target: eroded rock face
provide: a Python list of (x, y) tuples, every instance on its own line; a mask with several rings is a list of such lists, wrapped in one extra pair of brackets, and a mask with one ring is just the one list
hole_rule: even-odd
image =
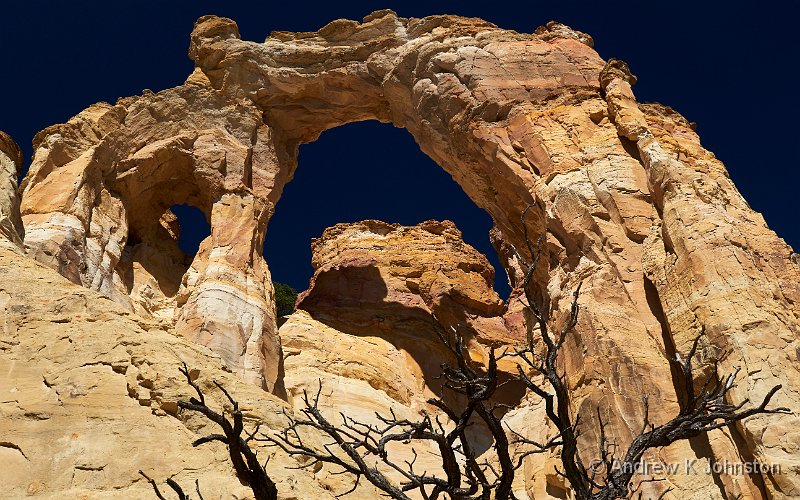
[[(800, 268), (791, 260), (793, 251), (767, 227), (761, 215), (753, 212), (733, 185), (723, 165), (710, 153), (703, 149), (688, 123), (677, 114), (660, 106), (637, 106), (630, 85), (630, 73), (624, 64), (611, 60), (601, 76), (611, 113), (620, 135), (635, 141), (661, 221), (651, 231), (643, 245), (642, 266), (648, 278), (656, 287), (676, 350), (684, 353), (693, 340), (691, 332), (703, 327), (708, 333), (707, 364), (717, 364), (722, 371), (731, 372), (738, 367), (746, 367), (748, 379), (733, 388), (733, 401), (761, 401), (774, 384), (783, 383), (783, 389), (773, 404), (795, 409), (800, 403), (800, 363), (797, 350), (800, 343)], [(761, 416), (746, 420), (737, 425), (745, 440), (753, 446), (755, 457), (766, 463), (780, 463), (788, 473), (768, 477), (768, 489), (793, 496), (800, 494), (800, 431), (796, 414), (771, 420)]]
[[(153, 490), (138, 473), (140, 469), (158, 481), (164, 491), (169, 491), (163, 480), (172, 476), (187, 491), (193, 491), (196, 478), (205, 498), (252, 498), (252, 492), (235, 477), (224, 445), (213, 443), (194, 448), (191, 441), (220, 429), (194, 412), (178, 412), (177, 402), (195, 395), (178, 369), (186, 362), (204, 392), (211, 408), (225, 409), (225, 397), (216, 390), (213, 381), (221, 383), (239, 401), (249, 430), (260, 422), (266, 432), (280, 431), (287, 425), (283, 412), (293, 412), (284, 401), (226, 371), (220, 357), (206, 347), (161, 329), (160, 323), (134, 315), (95, 292), (74, 285), (45, 266), (0, 247), (0, 408), (0, 465), (5, 476), (2, 488), (4, 498), (93, 498), (124, 499), (153, 497)], [(324, 469), (314, 473), (299, 468), (296, 460), (253, 441), (262, 461), (269, 457), (269, 473), (280, 489), (282, 499), (334, 499), (332, 491), (345, 491), (350, 483)], [(366, 499), (376, 498), (377, 493), (365, 484), (354, 497)], [(309, 442), (317, 442), (318, 437), (308, 435)]]
[[(418, 143), (495, 221), (492, 238), (515, 288), (529, 253), (525, 240), (544, 236), (544, 256), (538, 279), (557, 316), (568, 308), (572, 290), (583, 280), (578, 333), (566, 343), (561, 362), (573, 399), (572, 412), (587, 426), (581, 444), (586, 461), (594, 455), (598, 408), (614, 439), (624, 448), (643, 423), (641, 393), (650, 394), (652, 422), (663, 422), (677, 412), (680, 393), (668, 363), (704, 327), (709, 334), (701, 356), (727, 372), (742, 365), (742, 379), (730, 402), (758, 401), (773, 384), (784, 384), (773, 404), (800, 408), (800, 271), (795, 253), (746, 204), (723, 168), (681, 116), (665, 106), (638, 104), (631, 90), (633, 79), (623, 63), (602, 60), (591, 48), (591, 38), (554, 22), (529, 35), (506, 31), (484, 21), (448, 15), (409, 20), (381, 10), (358, 22), (339, 19), (314, 33), (274, 33), (263, 43), (242, 41), (233, 20), (202, 17), (191, 34), (190, 54), (197, 67), (182, 87), (90, 107), (65, 124), (50, 127), (36, 137), (34, 163), (24, 185), (22, 207), (27, 253), (75, 282), (98, 291), (143, 316), (212, 348), (235, 372), (272, 390), (279, 386), (280, 344), (276, 333), (269, 272), (260, 254), (266, 225), (284, 186), (294, 173), (298, 145), (314, 140), (323, 130), (352, 121), (374, 119), (408, 128)], [(376, 308), (409, 308), (408, 325), (436, 314), (446, 324), (465, 322), (486, 342), (528, 336), (518, 287), (503, 309), (491, 294), (478, 258), (463, 250), (457, 260), (476, 264), (468, 270), (450, 265), (447, 285), (408, 274), (402, 256), (423, 254), (432, 240), (456, 241), (447, 227), (441, 233), (365, 223), (363, 242), (396, 241), (396, 262), (368, 255), (370, 247), (354, 247), (346, 257), (328, 256), (319, 261), (314, 285), (301, 302), (310, 315), (295, 318), (298, 330), (316, 331), (327, 304), (343, 301), (348, 323), (376, 328), (375, 314), (366, 318), (345, 302), (361, 297), (348, 283), (370, 284), (370, 298), (385, 293)], [(675, 474), (645, 486), (645, 495), (657, 495), (669, 486), (676, 498), (789, 497), (800, 495), (800, 417), (795, 414), (752, 419), (700, 441), (673, 445), (649, 458), (656, 463), (760, 460), (782, 469), (773, 476)], [(179, 252), (170, 205), (189, 202), (204, 211), (213, 228), (193, 260)], [(538, 499), (565, 488), (553, 471), (552, 457), (538, 456), (528, 460), (520, 488)], [(542, 432), (543, 408), (532, 400), (515, 409), (516, 422), (537, 422), (523, 432)], [(337, 227), (327, 237), (358, 241), (352, 228)], [(330, 336), (362, 334), (331, 327)]]
[[(376, 387), (407, 406), (424, 408), (424, 401), (440, 392), (439, 381), (440, 365), (451, 358), (440, 338), (456, 330), (467, 341), (472, 359), (483, 364), (488, 358), (488, 349), (514, 345), (518, 339), (509, 337), (503, 323), (503, 303), (491, 287), (494, 271), (484, 256), (462, 241), (460, 232), (451, 221), (429, 221), (410, 227), (370, 220), (351, 224), (339, 224), (328, 229), (312, 243), (315, 272), (308, 290), (299, 296), (297, 318), (292, 317), (281, 329), (282, 345), (289, 350), (297, 342), (303, 342), (304, 361), (295, 358), (296, 353), (286, 352), (287, 389), (290, 395), (298, 395), (297, 383), (288, 382), (288, 378), (300, 376), (315, 380), (314, 374), (304, 375), (302, 367), (317, 366), (335, 376), (343, 376), (341, 368), (326, 362), (328, 354), (315, 354), (316, 350), (341, 350), (339, 357), (349, 364), (382, 366), (397, 357), (407, 360), (397, 364), (407, 375), (397, 377), (392, 370), (375, 369), (352, 378)], [(370, 338), (372, 342), (387, 346), (380, 350), (395, 354), (374, 356), (365, 348), (352, 349), (351, 355), (342, 345), (351, 342), (363, 344), (364, 340), (345, 340), (348, 336)], [(308, 317), (328, 327), (341, 340), (316, 342), (313, 338), (324, 333), (310, 333)], [(306, 332), (301, 335), (306, 341), (295, 341), (299, 334), (295, 330)], [(516, 372), (515, 364), (505, 366), (508, 372)], [(298, 322), (306, 326), (293, 327)]]
[[(460, 232), (451, 221), (429, 221), (410, 227), (376, 221), (365, 221), (351, 224), (339, 224), (325, 230), (322, 236), (312, 241), (312, 262), (315, 272), (308, 290), (299, 296), (297, 307), (318, 316), (327, 316), (350, 328), (377, 328), (389, 331), (405, 331), (412, 336), (417, 328), (431, 331), (416, 321), (429, 322), (435, 320), (446, 329), (458, 328), (464, 336), (475, 336), (483, 345), (506, 345), (511, 341), (500, 318), (505, 306), (492, 287), (494, 271), (485, 256), (463, 242)], [(430, 332), (431, 341), (436, 335)], [(373, 317), (364, 313), (365, 308)]]

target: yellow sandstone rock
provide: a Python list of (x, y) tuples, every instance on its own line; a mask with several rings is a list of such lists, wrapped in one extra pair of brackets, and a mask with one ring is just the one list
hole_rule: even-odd
[[(211, 382), (221, 382), (241, 404), (249, 430), (260, 422), (264, 431), (279, 431), (287, 424), (283, 412), (292, 410), (280, 399), (226, 371), (221, 358), (206, 347), (161, 329), (158, 323), (139, 317), (97, 293), (72, 284), (51, 270), (12, 251), (0, 247), (0, 433), (0, 467), (4, 473), (3, 498), (106, 498), (110, 499), (151, 498), (152, 489), (137, 472), (141, 469), (167, 489), (164, 480), (171, 476), (189, 492), (198, 478), (204, 498), (252, 498), (252, 492), (235, 477), (224, 445), (214, 443), (192, 448), (192, 440), (220, 430), (199, 414), (178, 411), (177, 402), (194, 395), (179, 370), (183, 362), (194, 371), (211, 407), (222, 410), (227, 403)], [(270, 457), (268, 469), (285, 499), (334, 499), (329, 489), (343, 488), (340, 477), (294, 469), (301, 463), (254, 442), (263, 461)], [(374, 498), (375, 493), (364, 487), (362, 498)]]

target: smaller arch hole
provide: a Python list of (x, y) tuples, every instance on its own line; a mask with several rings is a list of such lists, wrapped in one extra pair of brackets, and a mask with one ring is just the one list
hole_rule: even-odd
[(193, 206), (186, 204), (177, 204), (170, 207), (170, 211), (177, 217), (180, 230), (178, 240), (178, 247), (185, 253), (189, 255), (194, 255), (198, 252), (201, 242), (211, 234), (211, 226), (204, 213), (199, 209)]

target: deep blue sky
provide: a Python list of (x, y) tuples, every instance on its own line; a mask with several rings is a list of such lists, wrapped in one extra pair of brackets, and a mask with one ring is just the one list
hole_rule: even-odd
[[(725, 162), (734, 180), (753, 208), (763, 213), (769, 225), (795, 249), (800, 248), (800, 227), (796, 221), (800, 174), (795, 147), (798, 133), (797, 59), (800, 49), (797, 33), (798, 10), (787, 2), (567, 2), (562, 0), (514, 2), (443, 2), (423, 1), (345, 2), (129, 1), (112, 2), (4, 0), (0, 48), (3, 73), (0, 83), (0, 129), (9, 132), (22, 146), (29, 161), (32, 135), (46, 126), (66, 120), (93, 102), (141, 93), (144, 88), (158, 90), (180, 84), (193, 67), (186, 55), (191, 27), (196, 18), (208, 12), (236, 19), (244, 39), (261, 40), (272, 30), (315, 30), (335, 18), (360, 19), (372, 10), (389, 7), (406, 17), (445, 13), (482, 17), (506, 28), (529, 32), (553, 18), (593, 35), (600, 56), (624, 58), (640, 79), (634, 90), (641, 101), (657, 101), (672, 106), (697, 124), (704, 144)], [(375, 123), (353, 124), (327, 132), (314, 144), (301, 147), (300, 164), (295, 180), (289, 185), (267, 234), (266, 255), (275, 279), (303, 289), (311, 272), (309, 240), (334, 222), (374, 218), (409, 224), (430, 218), (451, 218), (464, 231), (465, 239), (496, 261), (488, 241), (489, 218), (472, 206), (454, 182), (420, 152), (406, 131)]]

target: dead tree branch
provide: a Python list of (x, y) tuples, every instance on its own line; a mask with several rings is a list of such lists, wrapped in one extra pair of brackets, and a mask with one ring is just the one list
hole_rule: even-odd
[[(354, 487), (341, 495), (352, 492), (363, 477), (391, 498), (406, 500), (410, 491), (417, 491), (422, 498), (433, 500), (443, 496), (453, 499), (507, 499), (513, 497), (511, 490), (515, 469), (510, 455), (508, 438), (496, 413), (502, 406), (491, 402), (498, 387), (497, 356), (493, 349), (490, 353), (488, 366), (484, 371), (472, 365), (468, 360), (463, 337), (456, 329), (447, 332), (437, 327), (439, 338), (451, 353), (455, 363), (442, 363), (442, 393), (427, 402), (442, 412), (438, 417), (425, 413), (420, 420), (400, 419), (392, 409), (389, 415), (376, 414), (377, 424), (359, 422), (341, 413), (341, 424), (334, 425), (318, 409), (321, 386), (313, 398), (304, 392), (304, 407), (300, 410), (305, 418), (297, 419), (287, 414), (289, 426), (280, 433), (262, 438), (291, 455), (306, 457), (310, 460), (303, 467), (311, 467), (317, 464), (332, 464), (355, 477)], [(482, 422), (493, 436), (498, 468), (479, 459), (467, 434), (467, 428), (477, 420)], [(415, 446), (422, 443), (432, 445), (438, 452), (441, 462), (440, 469), (433, 473), (416, 471), (417, 452)], [(300, 430), (303, 426), (323, 432), (331, 441), (318, 449), (303, 441)], [(401, 464), (391, 458), (388, 447), (395, 443), (409, 445), (414, 458)], [(466, 402), (458, 408), (445, 401), (445, 392), (460, 395)], [(400, 479), (398, 484), (377, 468), (377, 463), (382, 463), (385, 470), (394, 471)]]
[[(166, 481), (167, 485), (177, 494), (179, 500), (189, 500), (189, 497), (184, 492), (177, 482), (170, 477)], [(166, 500), (158, 487), (156, 481), (147, 475), (141, 470), (139, 470), (139, 474), (143, 476), (152, 487), (157, 497), (161, 500)], [(200, 495), (199, 484), (197, 487), (197, 492), (200, 500), (204, 500), (201, 494)]]
[[(266, 473), (265, 466), (260, 464), (256, 454), (248, 444), (259, 430), (259, 424), (252, 432), (243, 437), (244, 429), (243, 415), (237, 402), (223, 386), (215, 381), (215, 386), (226, 396), (232, 407), (232, 421), (225, 416), (225, 412), (219, 413), (208, 407), (203, 392), (191, 376), (188, 368), (185, 363), (179, 369), (196, 393), (198, 398), (192, 397), (187, 401), (178, 401), (178, 406), (182, 409), (199, 412), (222, 429), (223, 434), (212, 434), (199, 438), (192, 443), (194, 447), (214, 441), (222, 442), (227, 446), (232, 463), (239, 479), (248, 485), (254, 493), (256, 500), (277, 500), (277, 490), (275, 484)], [(170, 477), (165, 482), (174, 490), (180, 500), (189, 500), (189, 496), (185, 493), (179, 484)], [(140, 470), (139, 473), (151, 484), (157, 497), (161, 500), (166, 500), (155, 481)], [(200, 490), (199, 480), (195, 480), (195, 488), (199, 499), (204, 500)]]
[[(443, 329), (434, 315), (436, 333), (452, 359), (441, 365), (442, 388), (439, 396), (426, 401), (441, 413), (423, 412), (421, 419), (400, 418), (392, 408), (387, 416), (376, 413), (374, 423), (360, 422), (340, 412), (340, 423), (334, 423), (319, 409), (322, 381), (313, 397), (303, 391), (303, 405), (298, 414), (283, 411), (289, 425), (277, 433), (263, 433), (258, 426), (246, 433), (239, 405), (222, 385), (214, 383), (231, 404), (230, 418), (207, 407), (203, 394), (184, 364), (181, 371), (198, 396), (178, 403), (181, 409), (199, 412), (220, 427), (223, 432), (196, 439), (194, 446), (214, 441), (225, 442), (238, 477), (252, 488), (257, 500), (277, 498), (277, 490), (249, 445), (252, 440), (265, 442), (291, 456), (304, 459), (298, 470), (328, 464), (355, 478), (351, 488), (337, 496), (354, 492), (364, 478), (391, 499), (409, 500), (413, 492), (425, 500), (437, 500), (442, 497), (460, 500), (507, 500), (513, 498), (512, 488), (515, 471), (529, 455), (560, 449), (561, 468), (555, 471), (569, 482), (576, 500), (609, 500), (642, 496), (642, 485), (663, 479), (643, 479), (634, 485), (633, 479), (645, 453), (761, 414), (790, 413), (788, 408), (767, 408), (780, 385), (773, 387), (756, 407), (747, 400), (737, 404), (728, 402), (739, 370), (720, 378), (715, 369), (697, 390), (693, 365), (704, 330), (700, 331), (686, 356), (677, 355), (674, 361), (681, 369), (686, 397), (677, 416), (658, 426), (650, 422), (649, 397), (643, 397), (644, 425), (624, 452), (606, 434), (607, 423), (597, 409), (598, 428), (597, 458), (588, 465), (581, 457), (578, 444), (581, 424), (579, 416), (572, 417), (570, 395), (564, 374), (559, 372), (559, 352), (578, 324), (581, 281), (575, 286), (569, 308), (559, 324), (552, 319), (552, 305), (544, 287), (537, 288), (535, 277), (543, 252), (544, 236), (532, 243), (524, 220), (530, 206), (520, 216), (530, 260), (516, 252), (524, 271), (522, 288), (532, 320), (526, 346), (512, 352), (504, 351), (499, 355), (491, 348), (487, 367), (472, 364), (460, 328)], [(497, 361), (510, 356), (516, 356), (518, 376), (525, 386), (544, 401), (546, 415), (558, 432), (544, 442), (537, 442), (510, 428), (505, 430), (498, 412), (509, 407), (492, 401), (499, 386)], [(480, 460), (466, 430), (479, 422), (491, 433), (496, 463)], [(420, 445), (438, 451), (437, 471), (419, 470), (417, 462)], [(389, 448), (400, 445), (409, 446), (413, 458), (399, 463)], [(308, 429), (328, 439), (320, 445), (303, 439)], [(188, 498), (171, 478), (166, 482), (182, 499)], [(140, 471), (152, 486), (159, 499), (164, 499), (155, 482)], [(524, 446), (514, 459), (511, 455), (510, 444)], [(670, 491), (669, 487), (658, 496), (662, 498)]]
[[(198, 398), (192, 397), (187, 401), (179, 401), (178, 406), (185, 410), (198, 412), (219, 426), (222, 430), (222, 434), (212, 434), (199, 438), (192, 443), (196, 447), (214, 441), (222, 442), (227, 446), (230, 458), (239, 479), (248, 485), (252, 490), (256, 500), (277, 500), (277, 490), (275, 484), (266, 473), (265, 466), (259, 462), (256, 452), (250, 448), (249, 443), (258, 431), (258, 425), (252, 433), (245, 434), (243, 416), (238, 403), (223, 386), (215, 381), (215, 385), (225, 396), (232, 406), (231, 420), (226, 417), (225, 412), (218, 413), (207, 406), (203, 392), (190, 375), (189, 370), (185, 364), (180, 369), (181, 373), (185, 376), (188, 383), (196, 392)], [(195, 483), (198, 495), (202, 498), (200, 494), (199, 483)], [(178, 493), (181, 499), (186, 498), (182, 491)]]

